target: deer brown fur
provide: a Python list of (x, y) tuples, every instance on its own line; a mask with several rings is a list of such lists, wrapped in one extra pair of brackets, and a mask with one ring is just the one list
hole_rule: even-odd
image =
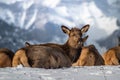
[(12, 61), (14, 54), (12, 51), (6, 48), (0, 48), (0, 68), (7, 67), (11, 67), (12, 65)]
[(13, 58), (12, 65), (14, 67), (20, 64), (21, 64), (26, 67), (30, 67), (29, 62), (28, 64), (28, 59), (26, 55), (25, 50), (21, 49), (19, 50), (15, 53), (15, 54)]
[(105, 65), (120, 65), (120, 46), (116, 46), (116, 47), (111, 48), (106, 52), (103, 54), (104, 62), (105, 60)]
[(78, 62), (73, 63), (72, 66), (91, 66), (104, 65), (104, 61), (102, 57), (99, 53), (95, 46), (93, 45), (88, 45), (90, 46), (86, 46), (82, 48), (81, 54), (78, 60), (76, 61)]
[(105, 65), (120, 65), (120, 37), (118, 37), (118, 46), (111, 48), (104, 53), (103, 56), (105, 63)]
[[(80, 30), (79, 28), (74, 28), (70, 29), (65, 26), (61, 26), (63, 32), (67, 34), (69, 37), (66, 43), (64, 44), (47, 43), (45, 44), (32, 45), (28, 44), (29, 45), (25, 47), (20, 49), (16, 52), (16, 54), (13, 59), (13, 65), (14, 67), (18, 65), (18, 62), (14, 62), (18, 60), (15, 60), (15, 58), (18, 52), (27, 56), (24, 56), (28, 58), (27, 60), (28, 64), (32, 67), (43, 68), (55, 68), (66, 67), (70, 67), (72, 63), (76, 61), (78, 57), (76, 57), (80, 54), (81, 48), (82, 45), (83, 47), (83, 41), (84, 39), (82, 37), (83, 33), (87, 32), (89, 28), (89, 25), (87, 25), (83, 26)], [(22, 51), (24, 52), (20, 52), (20, 51)], [(27, 67), (24, 65), (23, 65), (23, 66)]]

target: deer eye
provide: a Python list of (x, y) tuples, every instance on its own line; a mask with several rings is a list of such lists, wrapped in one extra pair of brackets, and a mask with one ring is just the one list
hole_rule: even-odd
[(71, 36), (75, 36), (75, 34), (71, 34)]

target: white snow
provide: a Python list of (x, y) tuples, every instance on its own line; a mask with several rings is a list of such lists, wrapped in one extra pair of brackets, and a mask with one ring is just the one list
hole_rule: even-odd
[(34, 22), (35, 22), (38, 10), (36, 9), (35, 8), (32, 18), (31, 16), (31, 20), (29, 20), (29, 21), (25, 26), (24, 25), (25, 29), (29, 29)]
[(120, 66), (91, 66), (87, 67), (89, 66), (86, 66), (82, 67), (75, 67), (65, 68), (55, 69), (51, 69), (35, 68), (20, 67), (14, 68), (16, 67), (12, 68), (9, 67), (5, 68), (0, 68), (0, 80), (119, 80), (120, 78)]
[(19, 2), (23, 0), (0, 0), (1, 3), (12, 4), (16, 3), (14, 2)]
[(60, 0), (44, 0), (43, 2), (42, 0), (42, 5), (48, 7), (53, 8), (57, 6), (59, 4)]

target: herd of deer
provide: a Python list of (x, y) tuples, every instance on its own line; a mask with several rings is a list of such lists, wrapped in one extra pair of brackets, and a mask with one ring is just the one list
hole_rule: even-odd
[(84, 37), (83, 38), (83, 34), (87, 32), (90, 26), (88, 25), (86, 25), (81, 28), (82, 29), (76, 28), (69, 29), (69, 28), (65, 26), (61, 26), (62, 31), (69, 36), (67, 41), (65, 42), (67, 43), (61, 44), (50, 43), (42, 44), (34, 44), (34, 45), (27, 42), (26, 42), (24, 47), (17, 50), (15, 53), (10, 50), (5, 48), (1, 48), (0, 51), (0, 66), (1, 68), (6, 67), (16, 67), (21, 64), (25, 67), (42, 68), (44, 68), (49, 69), (54, 68), (52, 69), (65, 67), (78, 66), (89, 66), (106, 65), (119, 65), (120, 63), (120, 45), (116, 47), (110, 49), (105, 53), (104, 53), (102, 57), (96, 48), (93, 44), (86, 46), (84, 46), (84, 42), (87, 40), (88, 36), (88, 35)]

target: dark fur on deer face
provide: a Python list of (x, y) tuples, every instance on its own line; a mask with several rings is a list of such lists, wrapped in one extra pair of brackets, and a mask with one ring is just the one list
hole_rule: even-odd
[(73, 61), (74, 62), (76, 60), (77, 60), (76, 54), (77, 56), (79, 52), (80, 54), (81, 48), (81, 47), (86, 39), (89, 37), (87, 36), (84, 38), (82, 38), (82, 34), (86, 32), (87, 32), (88, 28), (89, 30), (89, 25), (86, 25), (80, 29), (79, 28), (75, 28), (69, 29), (69, 28), (65, 26), (61, 26), (63, 32), (67, 34), (68, 34), (69, 37), (66, 43), (62, 45), (58, 44), (52, 43), (41, 44), (31, 45), (28, 43), (26, 43), (26, 47), (22, 49), (26, 50), (25, 51), (27, 58), (28, 56), (28, 61), (31, 66), (33, 67), (48, 68), (55, 68), (66, 67), (70, 67)]

